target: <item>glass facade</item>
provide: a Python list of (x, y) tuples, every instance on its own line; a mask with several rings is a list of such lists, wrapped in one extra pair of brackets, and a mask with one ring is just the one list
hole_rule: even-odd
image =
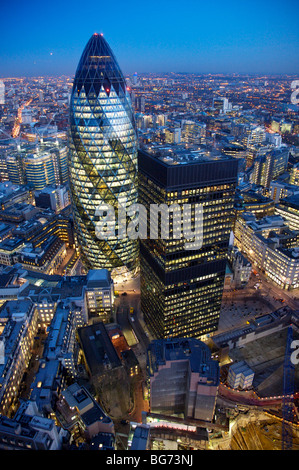
[[(228, 157), (214, 161), (207, 160), (197, 163), (169, 165), (163, 163), (160, 159), (140, 151), (139, 156), (139, 193), (140, 201), (147, 209), (150, 204), (164, 204), (170, 205), (176, 203), (181, 207), (185, 204), (203, 204), (203, 243), (200, 249), (184, 250), (184, 239), (175, 239), (170, 235), (169, 239), (150, 239), (140, 240), (141, 307), (145, 320), (156, 338), (178, 337), (201, 337), (216, 330), (218, 326), (224, 282), (229, 238), (232, 227), (234, 196), (237, 180), (237, 161)], [(170, 227), (174, 225), (170, 219)]]
[(136, 270), (138, 259), (138, 241), (117, 237), (118, 227), (116, 223), (115, 237), (106, 240), (97, 238), (96, 227), (100, 220), (96, 209), (104, 203), (114, 207), (116, 220), (118, 216), (117, 209), (119, 200), (129, 205), (137, 203), (137, 136), (135, 122), (129, 94), (123, 75), (109, 46), (102, 35), (94, 34), (88, 42), (80, 60), (74, 80), (70, 105), (70, 139), (69, 172), (72, 204), (76, 231), (83, 261), (87, 268), (97, 269), (106, 268), (112, 272), (121, 268), (132, 272)]

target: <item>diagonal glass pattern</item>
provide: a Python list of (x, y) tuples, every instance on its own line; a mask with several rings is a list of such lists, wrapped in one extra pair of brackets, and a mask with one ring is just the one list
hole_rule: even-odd
[(101, 240), (96, 237), (96, 225), (99, 220), (95, 210), (102, 204), (113, 205), (117, 219), (118, 199), (126, 200), (128, 206), (138, 202), (137, 191), (137, 136), (134, 115), (124, 77), (110, 48), (102, 35), (94, 34), (86, 45), (78, 65), (73, 85), (70, 104), (70, 142), (69, 163), (70, 185), (75, 227), (83, 261), (87, 268), (97, 269), (104, 268), (111, 270), (123, 267), (130, 271), (136, 271), (138, 256), (138, 242), (127, 238), (117, 239), (117, 225), (115, 239)]

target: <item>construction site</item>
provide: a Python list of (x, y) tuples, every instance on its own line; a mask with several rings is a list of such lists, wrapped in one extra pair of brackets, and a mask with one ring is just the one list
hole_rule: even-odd
[[(299, 321), (298, 312), (285, 307), (274, 312), (255, 317), (244, 326), (215, 336), (209, 345), (220, 362), (220, 382), (217, 400), (218, 409), (224, 410), (229, 420), (229, 432), (213, 433), (209, 435), (209, 445), (211, 449), (242, 450), (299, 450), (299, 367), (291, 359), (294, 344), (299, 344)], [(238, 382), (232, 384), (230, 378), (230, 368), (245, 364), (252, 380), (245, 386)]]

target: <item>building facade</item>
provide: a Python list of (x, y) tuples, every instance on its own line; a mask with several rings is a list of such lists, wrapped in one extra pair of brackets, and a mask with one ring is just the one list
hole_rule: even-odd
[(237, 177), (237, 161), (225, 156), (219, 158), (191, 155), (184, 155), (182, 159), (158, 157), (139, 151), (139, 198), (149, 215), (152, 204), (169, 206), (176, 203), (182, 209), (186, 203), (191, 205), (190, 223), (194, 223), (195, 213), (195, 204), (202, 204), (203, 213), (202, 220), (202, 247), (195, 249), (186, 249), (183, 233), (175, 234), (173, 219), (171, 213), (169, 219), (169, 239), (161, 237), (154, 239), (148, 235), (147, 239), (140, 239), (141, 307), (145, 320), (155, 337), (162, 338), (173, 336), (187, 337), (192, 336), (199, 337), (217, 329), (224, 283), (226, 260), (230, 232), (232, 225), (234, 197)]
[(200, 419), (206, 421), (212, 421), (214, 413), (219, 383), (219, 363), (212, 359), (208, 346), (194, 338), (189, 339), (179, 338), (181, 339), (157, 340), (152, 342), (148, 350), (147, 365), (150, 393), (150, 406), (151, 412), (167, 415), (180, 415), (185, 418)]
[(135, 272), (138, 260), (138, 244), (136, 240), (131, 240), (124, 236), (118, 236), (118, 224), (114, 225), (115, 231), (109, 238), (100, 236), (97, 229), (102, 220), (97, 208), (106, 205), (112, 206), (117, 213), (119, 201), (121, 205), (137, 203), (137, 138), (134, 115), (129, 94), (124, 77), (109, 46), (102, 35), (94, 34), (88, 42), (80, 60), (74, 80), (70, 103), (70, 157), (69, 162), (71, 197), (77, 237), (83, 262), (89, 268), (96, 269), (105, 268), (110, 270)]
[(282, 288), (287, 290), (299, 287), (299, 251), (298, 246), (299, 232), (290, 230), (282, 217), (278, 215), (265, 218), (257, 221), (253, 215), (245, 212), (237, 221), (236, 226), (234, 243), (246, 256), (253, 265), (263, 271), (267, 277)]

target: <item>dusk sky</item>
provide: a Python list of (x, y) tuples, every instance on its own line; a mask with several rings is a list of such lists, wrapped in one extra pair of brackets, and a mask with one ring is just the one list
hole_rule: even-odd
[(114, 53), (124, 73), (147, 72), (239, 73), (284, 73), (295, 74), (299, 73), (299, 0), (222, 1), (182, 0), (152, 1), (148, 2), (132, 0), (128, 2), (115, 0), (90, 0), (14, 1), (1, 0), (0, 59), (0, 76), (73, 75), (83, 50), (93, 32), (103, 33)]

